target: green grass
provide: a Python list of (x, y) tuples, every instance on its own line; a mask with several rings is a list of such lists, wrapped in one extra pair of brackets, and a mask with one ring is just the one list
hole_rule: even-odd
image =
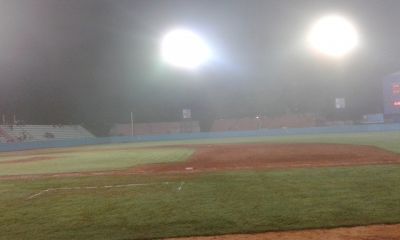
[[(67, 149), (74, 151), (91, 151), (100, 149), (102, 150), (125, 149), (161, 146), (195, 144), (221, 144), (244, 143), (327, 143), (350, 144), (357, 144), (377, 146), (392, 151), (400, 153), (400, 132), (372, 132), (368, 133), (351, 133), (329, 134), (291, 135), (293, 136), (270, 136), (250, 137), (232, 138), (210, 139), (202, 139), (178, 141), (168, 141), (142, 142), (118, 144), (94, 145), (79, 147), (55, 149), (35, 150), (31, 151), (15, 152), (15, 154), (23, 155), (27, 153), (39, 153), (43, 151), (47, 153), (63, 151)], [(0, 152), (0, 157), (3, 155)], [(5, 153), (9, 155), (11, 153)]]
[(51, 173), (70, 172), (77, 172), (122, 169), (138, 165), (145, 164), (165, 162), (182, 161), (186, 159), (192, 154), (193, 150), (188, 148), (154, 148), (150, 149), (113, 150), (105, 151), (92, 151), (64, 153), (51, 153), (44, 154), (44, 152), (34, 155), (17, 157), (13, 156), (3, 157), (1, 161), (20, 159), (25, 159), (31, 157), (52, 157), (57, 159), (48, 160), (25, 162), (4, 163), (0, 165), (0, 175), (35, 174)]
[[(320, 228), (388, 223), (400, 223), (400, 165), (395, 165), (339, 168), (322, 168), (279, 171), (234, 172), (206, 174), (142, 176), (102, 176), (32, 180), (0, 180), (0, 240), (5, 239), (147, 239), (178, 236), (209, 235), (232, 233), (248, 233), (281, 230)], [(395, 132), (381, 133), (332, 134), (297, 136), (224, 139), (141, 143), (89, 146), (66, 149), (55, 149), (28, 151), (12, 153), (0, 153), (0, 161), (38, 156), (54, 156), (60, 159), (29, 163), (0, 164), (0, 175), (8, 174), (39, 173), (117, 169), (148, 163), (176, 161), (184, 161), (193, 151), (190, 147), (158, 148), (146, 149), (142, 147), (167, 145), (216, 143), (220, 144), (261, 142), (272, 143), (293, 143), (298, 142), (355, 144), (370, 145), (400, 153), (400, 132)], [(49, 191), (33, 199), (26, 199), (31, 195), (49, 188), (113, 185), (135, 183), (157, 183), (167, 181), (173, 183), (131, 187)], [(177, 191), (181, 182), (185, 182), (181, 191)]]
[[(239, 172), (190, 176), (162, 176), (149, 178), (144, 176), (94, 177), (58, 179), (30, 181), (0, 181), (0, 239), (148, 239), (165, 237), (233, 233), (240, 233), (313, 228), (361, 225), (380, 223), (393, 223), (400, 222), (400, 189), (397, 185), (400, 181), (400, 166), (376, 166), (372, 167), (313, 169), (271, 172)], [(174, 183), (166, 185), (155, 185), (126, 188), (87, 190), (70, 190), (49, 192), (30, 200), (27, 197), (41, 190), (54, 187), (77, 186), (96, 186), (131, 183), (158, 182), (169, 181)], [(181, 181), (185, 182), (181, 191), (177, 191)]]

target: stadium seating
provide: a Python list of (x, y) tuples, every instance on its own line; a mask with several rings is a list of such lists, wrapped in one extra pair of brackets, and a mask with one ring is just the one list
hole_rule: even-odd
[(8, 134), (5, 130), (0, 127), (0, 143), (14, 142), (12, 141), (14, 141), (13, 137)]
[(305, 115), (285, 115), (277, 117), (268, 117), (262, 116), (251, 118), (223, 119), (219, 119), (214, 121), (211, 131), (215, 132), (228, 131), (242, 131), (262, 129), (292, 128), (296, 128), (311, 127), (316, 126), (317, 120), (315, 116), (309, 115), (303, 114)]
[[(195, 121), (183, 121), (179, 122), (169, 122), (147, 123), (134, 123), (133, 134), (136, 135), (153, 135), (172, 134), (181, 133), (196, 132), (200, 132), (199, 122)], [(131, 124), (115, 124), (110, 131), (110, 136), (130, 136), (132, 133), (132, 129)]]
[(93, 135), (80, 125), (0, 125), (0, 142), (4, 143), (7, 142), (12, 142), (35, 141), (45, 140), (64, 139), (72, 139), (81, 138), (94, 137)]
[[(248, 131), (262, 129), (294, 128), (314, 127), (317, 126), (317, 119), (314, 115), (308, 114), (291, 115), (287, 115), (272, 117), (260, 116), (251, 118), (249, 117), (243, 118), (219, 119), (214, 121), (211, 130), (213, 132), (240, 131)], [(169, 122), (147, 123), (135, 123), (133, 129), (133, 135), (155, 135), (172, 134), (192, 132), (200, 132), (199, 122), (195, 121), (182, 121), (180, 122)], [(115, 124), (110, 131), (110, 136), (130, 136), (132, 133), (132, 129), (131, 124)]]

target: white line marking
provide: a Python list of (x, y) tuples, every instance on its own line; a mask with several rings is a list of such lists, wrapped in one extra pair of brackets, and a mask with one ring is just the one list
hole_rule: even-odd
[[(157, 185), (166, 185), (171, 183), (169, 182), (158, 182), (156, 183), (134, 183), (118, 185), (113, 185), (97, 186), (93, 186), (73, 187), (68, 187), (52, 188), (46, 189), (39, 192), (28, 197), (27, 199), (32, 199), (37, 197), (47, 192), (53, 191), (66, 190), (72, 190), (91, 189), (99, 189), (103, 188), (104, 189), (109, 188), (113, 188), (132, 187), (142, 186)], [(178, 189), (180, 191), (184, 183), (182, 181)]]
[(181, 182), (180, 186), (178, 187), (178, 191), (181, 191), (184, 184), (184, 182)]

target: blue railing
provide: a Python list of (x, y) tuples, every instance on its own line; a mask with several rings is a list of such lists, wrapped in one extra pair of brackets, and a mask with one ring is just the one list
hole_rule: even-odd
[(0, 144), (0, 152), (47, 148), (73, 147), (77, 146), (90, 145), (117, 143), (145, 142), (156, 141), (174, 141), (185, 140), (208, 139), (231, 138), (253, 137), (276, 136), (304, 135), (311, 134), (344, 133), (380, 132), (391, 131), (400, 131), (400, 123), (394, 124), (379, 124), (357, 125), (322, 127), (300, 128), (263, 129), (255, 131), (241, 131), (219, 132), (184, 133), (180, 134), (159, 135), (137, 136), (108, 137), (96, 138), (87, 138), (63, 140), (41, 141), (37, 141), (17, 143), (4, 143)]

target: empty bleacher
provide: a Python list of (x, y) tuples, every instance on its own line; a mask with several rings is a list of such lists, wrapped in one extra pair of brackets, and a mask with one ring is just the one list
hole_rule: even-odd
[[(133, 135), (154, 135), (171, 134), (184, 133), (199, 132), (200, 130), (199, 123), (196, 121), (182, 121), (180, 122), (168, 122), (146, 123), (135, 123), (133, 127)], [(110, 131), (110, 136), (128, 136), (132, 135), (132, 128), (131, 124), (115, 124)]]
[(38, 141), (60, 139), (72, 139), (94, 137), (93, 135), (80, 125), (0, 125), (0, 142), (13, 142), (34, 141)]
[(289, 128), (298, 128), (311, 127), (316, 126), (317, 120), (315, 116), (311, 115), (304, 114), (302, 115), (286, 115), (274, 117), (259, 116), (258, 118), (254, 117), (252, 118), (246, 117), (248, 118), (224, 119), (219, 119), (214, 121), (211, 131), (215, 132), (232, 131), (242, 131), (251, 130), (266, 129)]

